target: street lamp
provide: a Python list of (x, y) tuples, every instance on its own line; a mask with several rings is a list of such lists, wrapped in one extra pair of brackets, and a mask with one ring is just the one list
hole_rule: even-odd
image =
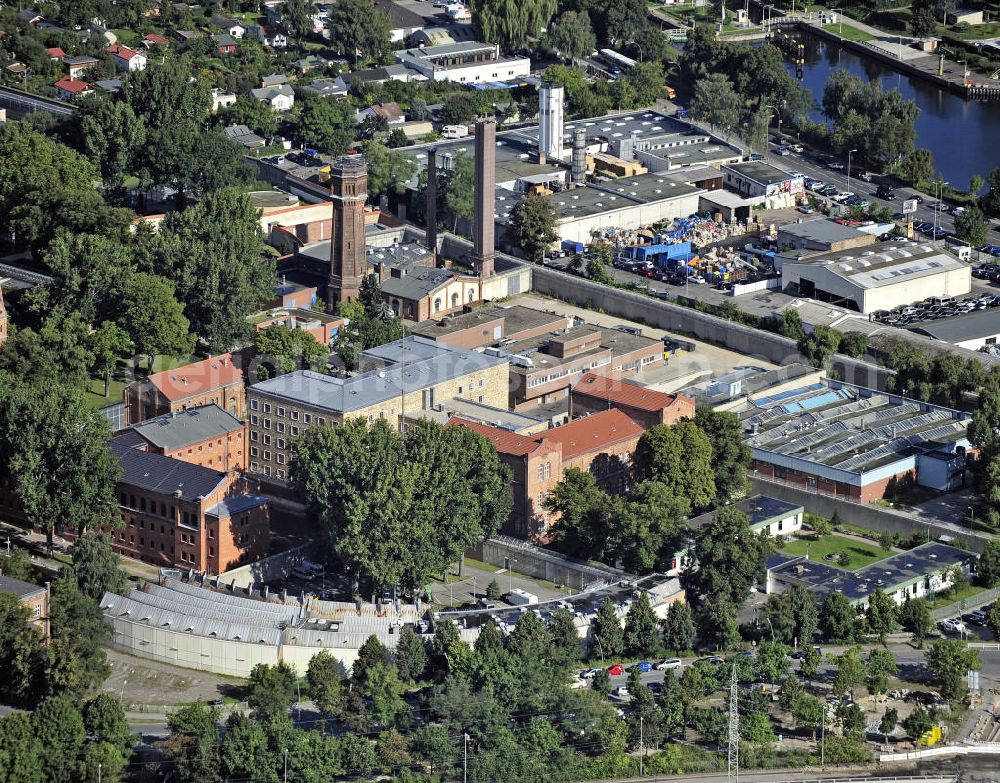
[(842, 32), (842, 23), (843, 13), (842, 9), (836, 8), (838, 9), (830, 9), (830, 14), (835, 12), (839, 15), (837, 16), (838, 22), (838, 36), (841, 36)]
[(970, 516), (970, 526), (974, 526), (974, 507), (970, 506), (969, 505), (968, 509)]
[(847, 191), (850, 192), (851, 166), (852, 154), (857, 152), (857, 148), (849, 150), (848, 154), (847, 177)]
[(941, 198), (943, 194), (943, 187), (950, 184), (947, 182), (939, 179), (935, 184), (935, 194), (936, 198), (934, 206), (934, 230), (933, 239), (938, 240), (937, 232), (939, 215), (941, 203)]
[(770, 24), (773, 14), (768, 11), (773, 11), (775, 5), (769, 4), (764, 6), (762, 16), (762, 23), (765, 27), (765, 33), (770, 35)]
[(287, 771), (288, 751), (287, 746), (284, 750), (284, 770), (283, 777), (284, 783), (287, 783)]

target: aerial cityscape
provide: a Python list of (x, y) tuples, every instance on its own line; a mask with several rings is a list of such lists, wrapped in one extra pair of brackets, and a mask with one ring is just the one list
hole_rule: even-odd
[(1000, 2), (996, 0), (842, 0), (840, 8), (798, 0), (0, 0), (0, 783), (442, 783), (1000, 781)]

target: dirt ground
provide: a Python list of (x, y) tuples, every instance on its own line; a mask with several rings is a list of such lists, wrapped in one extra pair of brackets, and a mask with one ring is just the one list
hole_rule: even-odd
[(123, 695), (127, 710), (142, 705), (170, 705), (186, 703), (199, 700), (206, 701), (231, 697), (241, 684), (240, 680), (210, 673), (181, 668), (154, 661), (137, 658), (113, 649), (106, 649), (107, 656), (113, 672), (102, 686), (102, 690)]

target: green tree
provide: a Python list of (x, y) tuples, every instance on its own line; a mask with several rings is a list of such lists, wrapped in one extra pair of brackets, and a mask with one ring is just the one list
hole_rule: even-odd
[(8, 551), (0, 552), (0, 573), (6, 576), (23, 581), (31, 581), (32, 557), (26, 549), (16, 546), (10, 546)]
[(750, 448), (743, 437), (742, 426), (737, 416), (729, 412), (715, 411), (708, 406), (699, 406), (696, 411), (695, 423), (709, 439), (711, 446), (717, 500), (728, 501), (746, 493), (749, 488), (747, 470), (752, 456)]
[(82, 593), (94, 600), (100, 600), (105, 592), (120, 593), (124, 591), (128, 580), (121, 569), (119, 557), (112, 551), (110, 535), (96, 530), (85, 530), (68, 550), (72, 560), (72, 572)]
[(247, 702), (256, 717), (261, 720), (268, 721), (287, 713), (296, 697), (296, 676), (292, 667), (282, 661), (272, 666), (265, 664), (258, 664), (253, 667), (247, 682)]
[(485, 597), (489, 600), (494, 602), (500, 599), (501, 593), (501, 589), (496, 579), (492, 579), (487, 586), (485, 593)]
[(695, 595), (716, 601), (725, 597), (733, 606), (740, 606), (746, 598), (752, 585), (760, 581), (763, 577), (765, 560), (772, 546), (766, 533), (756, 533), (751, 530), (748, 516), (735, 507), (725, 507), (716, 512), (712, 521), (698, 531), (695, 542), (695, 559), (698, 567), (686, 575)]
[(839, 348), (840, 352), (853, 358), (861, 358), (867, 352), (869, 343), (868, 335), (861, 332), (850, 331), (842, 335)]
[(837, 666), (832, 686), (834, 695), (841, 696), (849, 692), (853, 695), (854, 688), (865, 681), (866, 675), (865, 666), (860, 657), (861, 648), (853, 647), (833, 659)]
[(937, 685), (942, 697), (950, 701), (958, 700), (965, 694), (965, 681), (968, 670), (977, 670), (981, 668), (981, 660), (979, 651), (968, 647), (961, 639), (941, 639), (935, 641), (925, 653), (925, 660), (933, 682)]
[(611, 499), (599, 488), (593, 473), (575, 468), (564, 470), (563, 478), (544, 499), (543, 506), (550, 513), (558, 517), (551, 530), (552, 541), (559, 550), (570, 555), (585, 558), (597, 557), (602, 550)]
[(913, 635), (913, 640), (917, 646), (922, 648), (926, 637), (932, 628), (933, 624), (928, 605), (926, 600), (922, 598), (908, 598), (899, 609), (899, 621), (903, 628)]
[(178, 356), (190, 354), (194, 347), (194, 336), (189, 332), (190, 323), (184, 313), (184, 307), (175, 297), (175, 286), (171, 281), (157, 275), (138, 272), (128, 276), (124, 286), (121, 314), (118, 322), (132, 340), (135, 350), (147, 357), (151, 366), (154, 355), (161, 354)]
[(910, 22), (910, 30), (913, 35), (918, 38), (925, 38), (933, 35), (936, 30), (937, 24), (934, 14), (933, 6), (926, 2), (914, 2), (911, 7)]
[(866, 624), (869, 631), (877, 636), (880, 642), (884, 644), (886, 636), (894, 632), (898, 626), (898, 607), (894, 600), (880, 590), (876, 590), (870, 597), (865, 613)]
[(48, 548), (51, 553), (53, 525), (58, 521), (79, 529), (120, 524), (117, 509), (115, 484), (120, 474), (120, 466), (104, 445), (110, 431), (106, 420), (87, 406), (77, 390), (56, 383), (41, 390), (0, 372), (0, 462), (8, 467), (8, 475), (0, 480), (16, 497), (29, 523), (46, 532)]
[(364, 420), (351, 420), (335, 428), (320, 428), (307, 432), (298, 440), (298, 453), (291, 470), (293, 483), (306, 502), (312, 518), (319, 524), (331, 553), (364, 579), (379, 587), (398, 584), (411, 591), (425, 584), (431, 573), (439, 574), (480, 538), (494, 534), (510, 512), (509, 471), (500, 463), (493, 444), (465, 427), (444, 428), (427, 420), (411, 426), (403, 439), (383, 420), (371, 426)]
[(884, 712), (879, 724), (879, 730), (883, 735), (884, 742), (887, 742), (887, 736), (894, 731), (899, 721), (898, 711), (894, 708), (888, 708)]
[(357, 659), (352, 667), (351, 679), (355, 685), (363, 685), (368, 677), (368, 670), (377, 665), (387, 665), (391, 663), (391, 653), (385, 645), (374, 635), (370, 635), (358, 651)]
[(820, 619), (819, 625), (822, 638), (833, 644), (851, 644), (857, 639), (857, 612), (848, 599), (840, 592), (831, 592), (824, 600), (819, 615)]
[(169, 216), (161, 229), (162, 255), (194, 331), (207, 340), (212, 350), (228, 350), (248, 333), (249, 327), (246, 318), (272, 296), (275, 273), (274, 261), (261, 257), (262, 236), (257, 213), (246, 194), (223, 190), (208, 194), (193, 207)]
[(104, 691), (86, 702), (83, 712), (84, 722), (87, 735), (112, 745), (121, 755), (130, 755), (136, 739), (130, 730), (121, 701), (112, 694)]
[(54, 580), (51, 589), (50, 618), (51, 640), (46, 650), (46, 686), (48, 694), (67, 694), (79, 696), (108, 677), (111, 671), (103, 646), (110, 640), (111, 630), (104, 618), (98, 602), (81, 592), (75, 580), (68, 576)]
[(806, 335), (799, 313), (795, 310), (788, 309), (783, 312), (778, 320), (777, 327), (778, 333), (786, 337), (800, 341), (804, 339)]
[(334, 155), (342, 155), (347, 152), (354, 139), (354, 121), (353, 114), (346, 105), (331, 101), (322, 97), (315, 97), (306, 100), (301, 104), (294, 132), (296, 140), (303, 146), (322, 150)]
[(47, 779), (42, 764), (42, 748), (33, 726), (32, 716), (27, 713), (13, 712), (0, 718), (0, 780), (4, 783), (42, 783)]
[(654, 479), (665, 484), (674, 495), (687, 498), (694, 509), (708, 508), (717, 496), (711, 440), (693, 421), (683, 421), (671, 426), (657, 425), (644, 432), (637, 445), (633, 458), (633, 472), (637, 482)]
[(581, 641), (573, 616), (568, 609), (559, 608), (554, 611), (550, 620), (550, 633), (553, 645), (552, 656), (560, 665), (568, 667), (577, 663), (582, 656)]
[(922, 707), (917, 707), (907, 718), (902, 721), (903, 727), (911, 737), (918, 738), (924, 733), (932, 728), (934, 723), (926, 709)]
[(693, 649), (695, 629), (693, 613), (688, 603), (679, 601), (670, 604), (668, 610), (661, 627), (664, 647), (675, 654), (679, 654), (689, 650)]
[(86, 740), (84, 723), (78, 707), (71, 697), (59, 696), (44, 700), (32, 715), (33, 730), (40, 744), (40, 758), (46, 773), (46, 780), (56, 783), (69, 783), (74, 780), (77, 760)]
[(369, 200), (376, 204), (382, 195), (393, 193), (398, 194), (405, 192), (406, 183), (411, 180), (416, 172), (416, 165), (413, 160), (400, 152), (391, 150), (379, 141), (367, 141), (361, 145), (368, 171), (368, 190)]
[(98, 168), (106, 187), (111, 191), (122, 190), (126, 176), (140, 166), (140, 157), (146, 141), (146, 127), (144, 119), (137, 116), (130, 104), (120, 101), (99, 99), (95, 97), (82, 106), (82, 116), (79, 124), (83, 152)]
[(990, 214), (994, 216), (1000, 215), (1000, 167), (991, 171), (987, 178), (987, 192), (982, 200), (984, 209)]
[(591, 640), (590, 651), (591, 657), (599, 657), (603, 660), (613, 660), (621, 656), (625, 650), (625, 644), (623, 628), (614, 603), (609, 599), (605, 599), (599, 608), (591, 627)]
[(239, 125), (245, 125), (260, 136), (267, 138), (273, 136), (276, 131), (276, 121), (274, 113), (269, 104), (255, 99), (248, 95), (240, 95), (236, 100), (234, 104), (218, 111), (218, 124), (222, 126)]
[(797, 585), (784, 592), (770, 596), (761, 613), (761, 627), (766, 628), (773, 634), (775, 639), (785, 644), (796, 644), (804, 648), (811, 643), (816, 634), (819, 622), (819, 615), (815, 595)]
[(826, 712), (826, 707), (819, 698), (803, 694), (794, 703), (792, 707), (793, 717), (798, 728), (812, 732), (814, 741), (817, 730), (822, 726)]
[(810, 681), (816, 676), (822, 659), (821, 653), (813, 647), (807, 647), (804, 651), (804, 657), (801, 659), (799, 672)]
[(647, 594), (643, 592), (630, 606), (626, 615), (624, 633), (624, 644), (626, 654), (635, 657), (651, 657), (659, 654), (662, 645), (659, 634), (657, 619)]
[(888, 689), (890, 678), (898, 675), (898, 668), (893, 655), (888, 649), (871, 649), (865, 663), (865, 684), (870, 694), (876, 696), (884, 694)]
[(759, 644), (757, 652), (757, 667), (760, 677), (773, 684), (784, 679), (790, 666), (790, 660), (788, 656), (790, 648), (782, 643), (764, 641)]
[(353, 62), (357, 56), (373, 62), (382, 62), (391, 54), (392, 46), (389, 16), (366, 0), (343, 0), (330, 7), (329, 16), (330, 44), (341, 56)]
[(327, 650), (321, 650), (310, 659), (306, 673), (306, 678), (309, 685), (311, 698), (322, 714), (336, 716), (340, 714), (344, 700), (344, 679), (339, 661)]
[[(46, 660), (43, 637), (38, 629), (28, 624), (30, 617), (28, 608), (20, 603), (16, 595), (12, 593), (0, 594), (0, 667), (6, 674), (0, 685), (0, 692), (7, 703), (31, 705), (37, 700), (44, 687), (43, 679)], [(14, 764), (13, 758), (9, 763)]]
[(788, 712), (792, 711), (797, 700), (801, 698), (805, 693), (805, 689), (799, 679), (793, 674), (789, 672), (782, 681), (779, 697), (779, 703), (782, 709)]
[(549, 200), (538, 194), (528, 194), (512, 209), (508, 221), (508, 238), (511, 243), (520, 247), (528, 259), (536, 263), (540, 263), (545, 252), (560, 237), (556, 230), (558, 217), (555, 209)]
[(110, 395), (110, 387), (112, 376), (120, 359), (125, 358), (130, 354), (134, 346), (129, 335), (116, 324), (106, 320), (101, 326), (90, 335), (89, 347), (93, 358), (93, 371), (104, 377), (104, 395), (107, 399)]
[(798, 341), (798, 350), (816, 367), (822, 367), (828, 359), (837, 353), (839, 349), (841, 336), (839, 332), (829, 327), (820, 324), (813, 327), (812, 331)]
[(714, 131), (717, 127), (726, 133), (738, 127), (743, 101), (736, 92), (730, 79), (720, 73), (711, 73), (696, 82), (694, 86), (694, 94), (691, 104), (691, 112), (694, 117), (709, 124)]
[(441, 178), (440, 187), (444, 207), (452, 217), (452, 232), (456, 231), (459, 219), (463, 220), (470, 224), (474, 215), (474, 162), (469, 155), (460, 152), (453, 160), (453, 167), (447, 174)]
[(258, 380), (263, 380), (288, 373), (298, 369), (307, 369), (319, 372), (325, 372), (330, 350), (316, 339), (311, 333), (301, 329), (291, 329), (283, 325), (276, 325), (256, 332), (254, 338), (254, 347), (257, 359), (256, 370)]
[(547, 34), (547, 40), (549, 47), (559, 54), (566, 60), (572, 62), (587, 56), (596, 49), (597, 42), (588, 13), (568, 10), (561, 13), (552, 23)]
[(538, 37), (558, 10), (558, 4), (553, 0), (527, 0), (527, 2), (514, 2), (514, 0), (499, 0), (499, 2), (486, 2), (486, 0), (474, 0), (468, 4), (472, 15), (473, 26), (479, 40), (498, 44), (505, 50), (514, 50), (524, 45), (529, 37)]
[(696, 615), (696, 619), (700, 637), (707, 644), (714, 645), (716, 649), (728, 649), (736, 646), (740, 640), (739, 625), (737, 619), (740, 604), (736, 604), (726, 595), (707, 595), (702, 599)]
[(450, 767), (457, 755), (457, 751), (447, 730), (443, 726), (426, 725), (419, 728), (412, 736), (412, 746), (414, 754), (428, 763), (432, 774), (438, 769)]
[(933, 157), (930, 150), (923, 148), (918, 148), (909, 153), (903, 160), (901, 166), (903, 175), (908, 182), (915, 183), (929, 181), (934, 178), (934, 170)]
[(989, 226), (983, 212), (979, 207), (973, 204), (965, 207), (963, 212), (955, 218), (956, 235), (970, 245), (977, 248), (987, 244)]
[(606, 669), (601, 668), (596, 673), (592, 681), (592, 689), (603, 697), (609, 696), (612, 690), (612, 683), (609, 674)]
[(395, 660), (400, 676), (404, 682), (417, 682), (422, 678), (427, 668), (428, 656), (424, 643), (411, 627), (407, 626), (400, 635), (395, 652)]

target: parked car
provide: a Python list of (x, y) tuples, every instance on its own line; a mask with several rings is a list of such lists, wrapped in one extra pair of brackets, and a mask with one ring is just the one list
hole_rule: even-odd
[(610, 676), (617, 676), (625, 674), (625, 667), (621, 664), (613, 664), (607, 668), (607, 671)]
[(828, 167), (833, 170), (838, 171), (843, 171), (845, 168), (845, 164), (841, 162), (837, 161), (833, 161), (828, 163)]
[(799, 144), (790, 144), (787, 148), (794, 152), (800, 154), (805, 151), (803, 146)]
[(807, 205), (803, 205), (796, 208), (798, 212), (804, 214), (809, 215), (813, 214), (816, 210), (812, 207)]
[(947, 633), (956, 633), (964, 629), (964, 625), (959, 621), (951, 619), (945, 619), (938, 622), (938, 626), (941, 631)]
[(632, 666), (640, 671), (640, 672), (647, 673), (653, 670), (653, 664), (648, 661), (641, 661), (637, 663)]
[(724, 664), (724, 660), (722, 657), (713, 655), (703, 658), (698, 662), (703, 662), (709, 664), (718, 666)]
[(872, 173), (863, 170), (856, 176), (863, 181), (870, 183), (872, 180)]
[(619, 698), (629, 697), (629, 689), (625, 686), (618, 686), (612, 691), (613, 695)]
[(790, 154), (790, 150), (786, 147), (780, 146), (773, 151), (780, 156), (787, 156)]
[(962, 615), (962, 620), (974, 625), (983, 625), (986, 620), (986, 614), (981, 610), (976, 610)]
[(683, 664), (682, 660), (678, 658), (668, 658), (656, 665), (656, 670), (665, 670), (682, 668)]
[(596, 675), (599, 670), (595, 668), (591, 668), (580, 672), (579, 676), (581, 680), (592, 680)]

